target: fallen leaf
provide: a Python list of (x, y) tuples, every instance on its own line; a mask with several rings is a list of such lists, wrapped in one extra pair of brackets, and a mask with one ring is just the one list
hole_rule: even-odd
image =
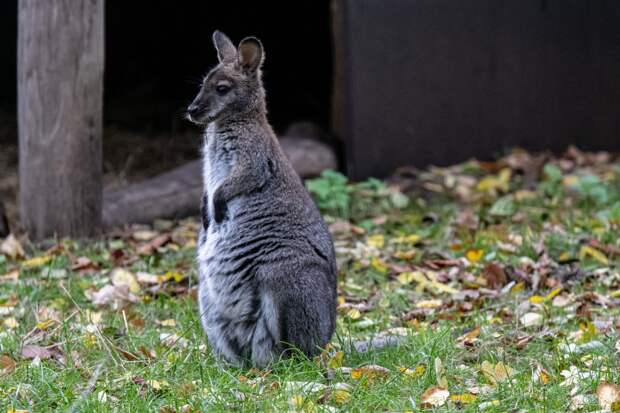
[(416, 378), (420, 377), (425, 373), (426, 367), (424, 364), (421, 364), (417, 366), (413, 370), (408, 368), (402, 367), (398, 370), (402, 373), (412, 378)]
[(424, 408), (430, 408), (443, 406), (447, 401), (450, 396), (450, 394), (448, 390), (444, 388), (436, 386), (434, 386), (427, 389), (421, 396), (421, 406)]
[(352, 320), (356, 320), (360, 318), (361, 316), (361, 312), (357, 309), (354, 308), (347, 311), (347, 312), (346, 316)]
[(115, 309), (120, 308), (129, 303), (134, 303), (139, 302), (139, 298), (130, 292), (128, 285), (107, 285), (95, 292), (87, 293), (93, 304), (97, 306), (106, 306), (108, 305)]
[(596, 394), (601, 408), (607, 411), (620, 411), (620, 386), (611, 383), (601, 382), (598, 386), (596, 390)]
[(452, 395), (451, 394), (450, 399), (451, 401), (458, 404), (466, 404), (473, 403), (477, 399), (476, 395), (469, 393), (464, 394)]
[(367, 365), (362, 367), (353, 369), (351, 372), (351, 377), (355, 380), (360, 380), (363, 378), (371, 381), (378, 378), (380, 379), (384, 379), (388, 377), (390, 372), (387, 368), (377, 365)]
[(129, 289), (130, 292), (135, 294), (139, 293), (141, 289), (138, 283), (134, 274), (127, 270), (122, 268), (115, 268), (111, 273), (110, 277), (113, 285), (118, 286), (126, 285)]
[(9, 317), (3, 320), (3, 324), (6, 328), (11, 329), (15, 329), (19, 326), (19, 322), (13, 317)]
[(34, 268), (39, 267), (46, 264), (51, 261), (53, 257), (48, 255), (42, 255), (44, 256), (40, 256), (32, 258), (27, 260), (22, 263), (23, 267), (28, 268)]
[(172, 319), (167, 319), (163, 320), (157, 320), (155, 321), (158, 325), (166, 327), (176, 327), (176, 320)]
[(9, 236), (3, 240), (0, 246), (0, 252), (12, 259), (16, 259), (19, 258), (24, 257), (25, 253), (21, 244), (13, 234), (9, 234)]
[(543, 321), (543, 317), (541, 314), (537, 313), (529, 312), (530, 313), (526, 313), (522, 316), (521, 316), (519, 320), (524, 327), (532, 327), (539, 326), (541, 325)]
[(10, 357), (6, 355), (2, 355), (1, 357), (0, 355), (0, 377), (5, 376), (11, 373), (16, 367), (16, 362)]
[(160, 340), (161, 344), (167, 347), (171, 347), (178, 346), (181, 348), (185, 348), (188, 346), (188, 342), (185, 338), (181, 337), (176, 334), (172, 333), (160, 333)]
[(495, 289), (499, 289), (505, 285), (508, 280), (505, 272), (503, 268), (499, 264), (495, 263), (488, 263), (482, 271), (482, 275), (485, 279), (488, 287)]
[(376, 234), (368, 237), (367, 242), (367, 244), (371, 247), (379, 249), (383, 248), (385, 244), (385, 240), (384, 235), (380, 234)]
[(481, 365), (480, 369), (483, 374), (492, 385), (496, 385), (499, 383), (504, 381), (510, 377), (515, 374), (514, 369), (507, 366), (501, 361), (496, 364), (493, 364), (487, 361), (483, 361)]
[(159, 233), (155, 231), (149, 230), (137, 230), (132, 234), (132, 238), (136, 240), (137, 241), (148, 241), (153, 239), (159, 235)]
[(435, 376), (436, 376), (437, 385), (442, 388), (448, 388), (448, 384), (447, 379), (445, 376), (445, 369), (444, 369), (442, 360), (438, 357), (436, 357), (434, 361)]
[(424, 300), (416, 302), (415, 306), (416, 308), (425, 309), (432, 309), (441, 307), (443, 303), (441, 300), (437, 299), (432, 299), (430, 300)]
[(24, 345), (21, 350), (21, 356), (26, 359), (35, 359), (37, 358), (41, 360), (49, 359), (53, 357), (54, 353), (50, 350), (44, 347), (39, 346), (35, 345)]
[(18, 281), (19, 277), (19, 270), (15, 269), (1, 276), (0, 277), (0, 283), (9, 282), (14, 282)]
[(586, 258), (591, 258), (596, 261), (605, 266), (608, 266), (609, 264), (607, 257), (603, 253), (596, 249), (587, 245), (581, 247), (579, 254), (579, 258), (582, 260)]
[(471, 249), (466, 252), (466, 256), (467, 260), (471, 263), (477, 263), (481, 259), (485, 252), (481, 249)]

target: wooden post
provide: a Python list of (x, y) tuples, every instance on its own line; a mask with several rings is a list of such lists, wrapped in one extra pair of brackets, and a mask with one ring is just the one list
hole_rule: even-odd
[(19, 0), (18, 23), (18, 100), (20, 213), (22, 224), (33, 240), (52, 236), (87, 236), (95, 234), (100, 230), (102, 201), (102, 112), (104, 57), (104, 0)]

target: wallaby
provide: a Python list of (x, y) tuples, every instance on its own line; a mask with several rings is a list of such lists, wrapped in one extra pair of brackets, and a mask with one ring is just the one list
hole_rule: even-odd
[(264, 367), (271, 362), (298, 349), (308, 356), (316, 355), (329, 341), (335, 328), (336, 308), (336, 262), (332, 239), (318, 210), (302, 182), (285, 156), (267, 119), (265, 95), (261, 77), (261, 68), (264, 58), (263, 46), (257, 38), (247, 36), (236, 48), (227, 36), (217, 30), (212, 36), (220, 63), (207, 74), (198, 94), (187, 110), (188, 120), (206, 126), (203, 151), (204, 196), (202, 202), (202, 228), (198, 241), (199, 295), (200, 318), (214, 353), (233, 365), (240, 366), (250, 362), (259, 367)]

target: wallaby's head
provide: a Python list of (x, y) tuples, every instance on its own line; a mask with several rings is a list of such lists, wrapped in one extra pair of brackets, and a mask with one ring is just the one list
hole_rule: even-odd
[(217, 52), (219, 64), (210, 71), (204, 79), (200, 91), (187, 110), (187, 118), (191, 121), (198, 124), (205, 124), (237, 114), (264, 109), (264, 92), (261, 80), (261, 67), (264, 57), (262, 43), (256, 37), (248, 37), (242, 40), (237, 49), (229, 38), (219, 31), (214, 31), (213, 36), (213, 42)]

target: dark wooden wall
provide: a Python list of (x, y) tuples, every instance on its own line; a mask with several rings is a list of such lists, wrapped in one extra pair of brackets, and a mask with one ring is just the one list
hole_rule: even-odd
[(335, 0), (336, 79), (335, 122), (338, 134), (345, 139), (347, 171), (354, 178), (387, 175), (400, 165), (450, 164), (472, 157), (489, 157), (509, 147), (520, 146), (535, 150), (561, 150), (571, 143), (585, 149), (620, 150), (620, 0)]

